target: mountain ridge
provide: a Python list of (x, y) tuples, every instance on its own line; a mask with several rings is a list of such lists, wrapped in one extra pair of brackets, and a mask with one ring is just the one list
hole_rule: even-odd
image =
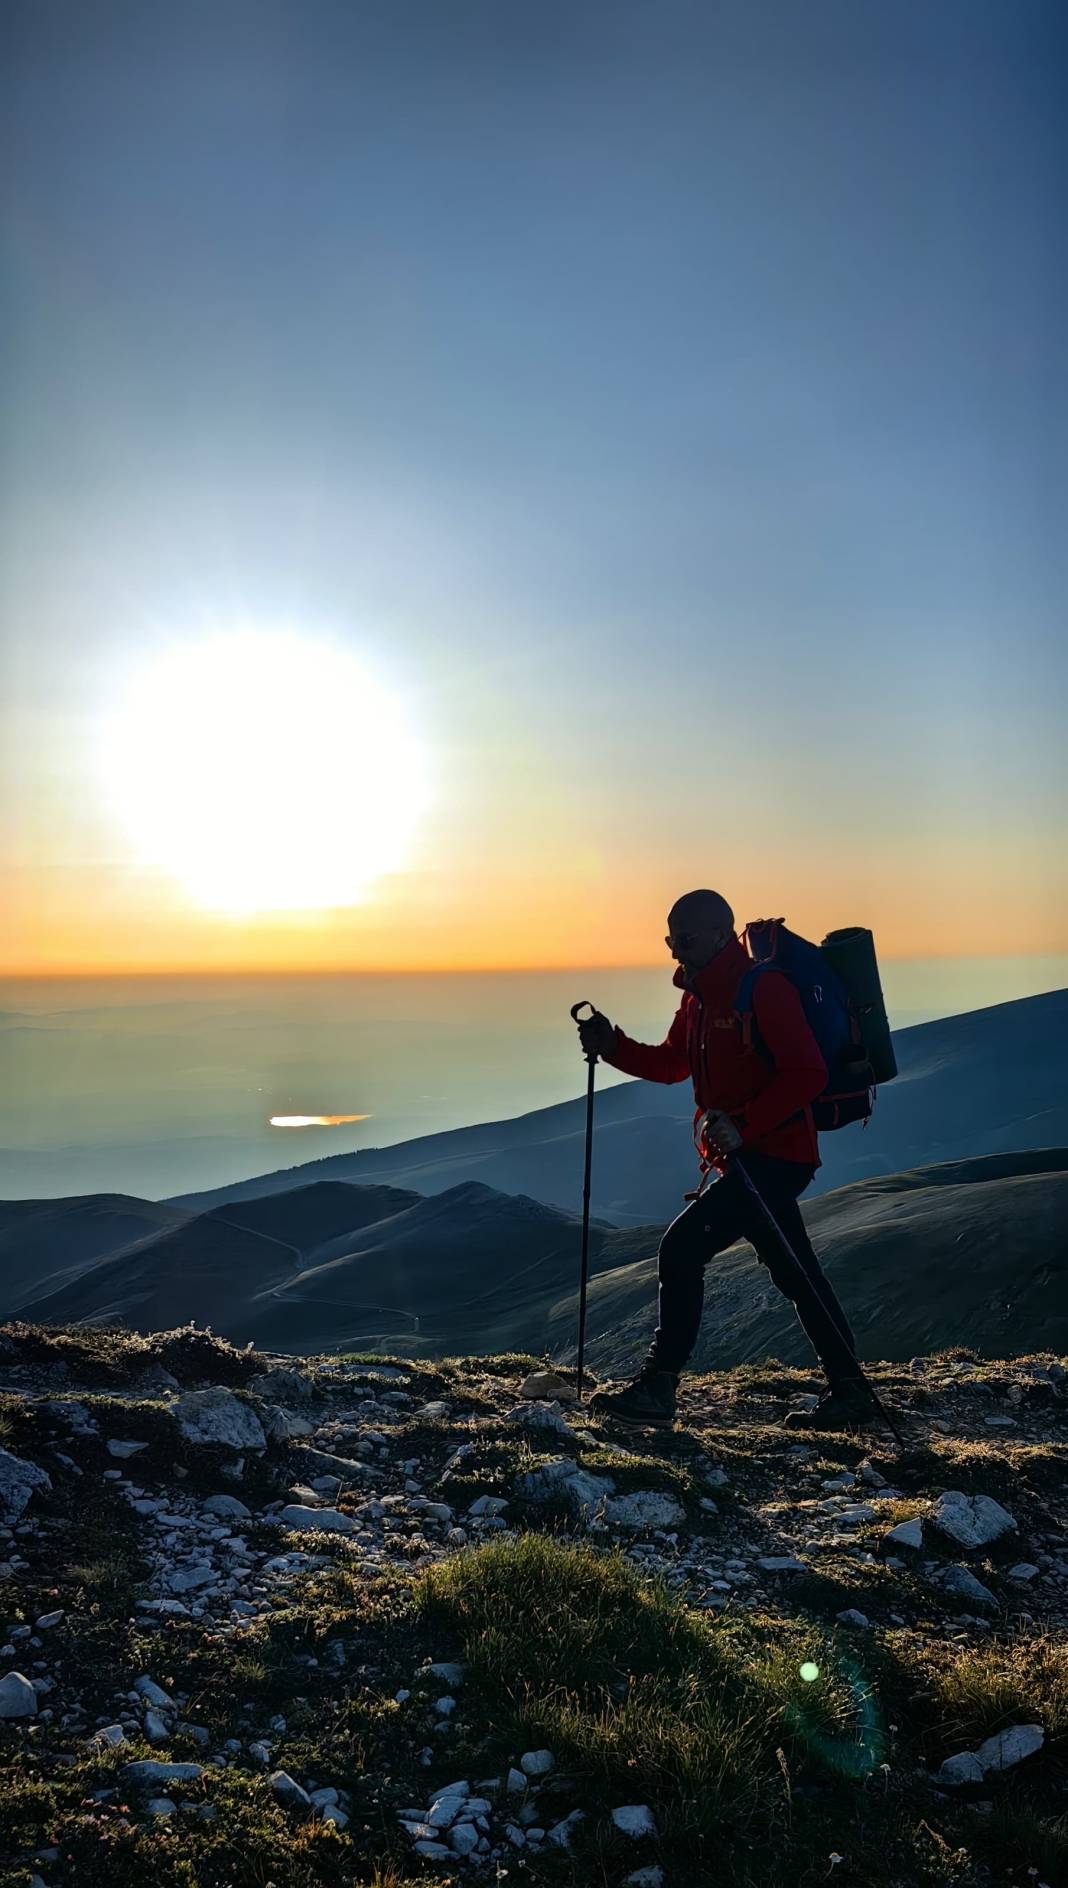
[[(1067, 988), (943, 1018), (893, 1033), (900, 1075), (879, 1090), (871, 1124), (820, 1137), (823, 1163), (806, 1198), (878, 1172), (891, 1173), (947, 1159), (1068, 1144), (1068, 992)], [(580, 1207), (586, 1102), (581, 1096), (539, 1110), (379, 1148), (328, 1156), (224, 1187), (171, 1196), (164, 1204), (201, 1208), (212, 1200), (285, 1190), (311, 1167), (321, 1176), (406, 1185), (425, 1194), (443, 1190), (461, 1178), (479, 1178), (507, 1193), (526, 1193), (569, 1211)], [(695, 1185), (697, 1167), (690, 1136), (693, 1109), (691, 1084), (664, 1085), (627, 1080), (596, 1091), (591, 1203), (593, 1212), (622, 1226), (674, 1217), (685, 1191)]]

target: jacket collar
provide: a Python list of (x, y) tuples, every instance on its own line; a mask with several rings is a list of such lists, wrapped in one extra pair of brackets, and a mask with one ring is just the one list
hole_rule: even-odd
[(717, 954), (690, 981), (683, 965), (678, 965), (673, 976), (673, 985), (696, 994), (705, 1002), (715, 1003), (719, 1001), (733, 1002), (741, 978), (749, 966), (750, 958), (736, 932)]

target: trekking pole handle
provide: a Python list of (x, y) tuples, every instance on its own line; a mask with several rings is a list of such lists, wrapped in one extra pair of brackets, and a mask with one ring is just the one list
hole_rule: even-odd
[[(595, 1006), (590, 1000), (586, 999), (578, 1002), (570, 1007), (570, 1014), (573, 1020), (578, 1024), (580, 1020), (578, 1012), (584, 1008), (589, 1008), (591, 1016), (583, 1020), (590, 1022), (598, 1013)], [(595, 1065), (598, 1058), (596, 1051), (590, 1052), (584, 1050), (585, 1058), (591, 1066)]]

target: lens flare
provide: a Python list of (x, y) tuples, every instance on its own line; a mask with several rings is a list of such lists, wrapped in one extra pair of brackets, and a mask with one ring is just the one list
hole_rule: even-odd
[(844, 1777), (860, 1778), (870, 1774), (882, 1761), (887, 1741), (883, 1717), (872, 1680), (837, 1646), (822, 1667), (810, 1659), (799, 1666), (799, 1675), (806, 1687), (821, 1675), (824, 1681), (815, 1692), (807, 1690), (786, 1702), (784, 1721), (799, 1745), (816, 1755), (829, 1767)]

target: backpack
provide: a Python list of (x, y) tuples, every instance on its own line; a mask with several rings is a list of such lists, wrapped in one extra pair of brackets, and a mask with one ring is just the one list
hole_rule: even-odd
[(780, 919), (750, 922), (741, 937), (753, 962), (740, 983), (735, 1006), (744, 1044), (761, 1047), (757, 1022), (753, 1010), (753, 990), (761, 975), (770, 969), (785, 973), (799, 993), (807, 1020), (827, 1066), (828, 1080), (822, 1092), (811, 1104), (814, 1127), (820, 1131), (834, 1130), (860, 1120), (866, 1125), (873, 1111), (876, 1089), (874, 1072), (861, 1032), (857, 1009), (849, 990), (818, 947), (789, 930)]

